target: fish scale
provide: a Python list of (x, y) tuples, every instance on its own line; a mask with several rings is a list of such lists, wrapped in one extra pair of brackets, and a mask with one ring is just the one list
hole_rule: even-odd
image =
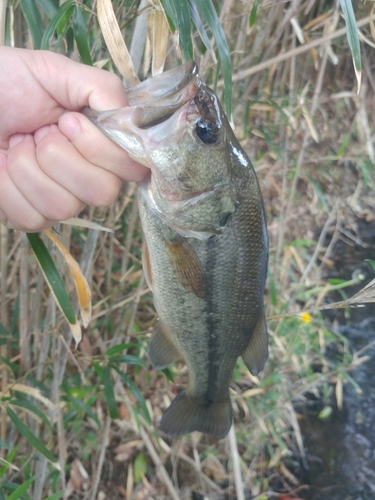
[(198, 430), (219, 437), (225, 436), (229, 431), (232, 421), (229, 387), (236, 360), (240, 356), (254, 375), (263, 369), (268, 354), (267, 337), (263, 300), (268, 258), (268, 241), (263, 201), (254, 169), (234, 135), (216, 95), (200, 79), (195, 64), (191, 62), (142, 83), (131, 90), (133, 106), (105, 113), (86, 112), (91, 120), (114, 141), (128, 151), (130, 156), (151, 168), (151, 174), (139, 183), (139, 207), (144, 236), (143, 263), (147, 281), (153, 292), (155, 306), (159, 320), (149, 346), (149, 358), (155, 369), (161, 369), (180, 358), (186, 362), (189, 373), (188, 387), (179, 393), (163, 416), (159, 427), (168, 434), (176, 435)]

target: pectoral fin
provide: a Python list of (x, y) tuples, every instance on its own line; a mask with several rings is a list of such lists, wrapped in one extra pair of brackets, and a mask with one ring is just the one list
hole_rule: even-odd
[(147, 284), (151, 291), (153, 291), (153, 278), (151, 265), (149, 251), (147, 243), (144, 237), (142, 245), (142, 263), (145, 277)]
[(181, 356), (177, 349), (171, 340), (162, 322), (160, 320), (156, 325), (154, 333), (150, 341), (148, 351), (148, 356), (151, 363), (155, 369), (160, 370), (166, 368), (167, 366), (181, 358)]
[(253, 331), (249, 342), (245, 350), (241, 355), (245, 364), (253, 375), (256, 375), (263, 369), (268, 356), (268, 337), (266, 321), (264, 312), (262, 312)]
[(187, 289), (200, 298), (204, 298), (205, 294), (205, 285), (204, 272), (200, 262), (196, 254), (185, 238), (180, 237), (170, 242), (165, 240), (165, 245), (168, 252), (175, 275), (179, 282)]

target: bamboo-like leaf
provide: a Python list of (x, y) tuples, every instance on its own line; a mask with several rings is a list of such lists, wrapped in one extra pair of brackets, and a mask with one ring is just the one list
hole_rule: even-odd
[(78, 321), (75, 315), (74, 309), (62, 279), (45, 244), (38, 233), (28, 233), (27, 236), (31, 247), (36, 257), (50, 289), (54, 297), (59, 308), (67, 320), (77, 344), (81, 339), (81, 329)]
[(70, 396), (75, 405), (80, 408), (88, 414), (97, 424), (100, 429), (101, 425), (97, 415), (94, 412), (90, 406), (80, 399), (73, 396)]
[[(63, 224), (65, 224), (77, 227), (81, 227), (90, 229), (94, 229), (107, 232), (114, 232), (113, 229), (102, 226), (96, 223), (89, 220), (88, 220), (75, 217), (60, 222)], [(108, 60), (105, 61), (108, 62)], [(96, 62), (95, 65), (96, 67)]]
[(137, 483), (141, 480), (146, 473), (147, 469), (147, 461), (145, 455), (141, 452), (139, 452), (136, 457), (134, 463), (134, 478)]
[(46, 500), (58, 500), (64, 496), (65, 492), (65, 490), (63, 491), (58, 492), (54, 494), (43, 499)]
[(138, 344), (131, 344), (125, 343), (127, 344), (121, 343), (123, 344), (118, 344), (113, 346), (106, 351), (106, 356), (112, 356), (126, 349), (128, 349), (132, 347), (134, 347)]
[(44, 424), (52, 430), (52, 427), (50, 422), (45, 413), (39, 409), (39, 408), (29, 401), (25, 399), (26, 400), (20, 400), (12, 399), (8, 401), (8, 404), (15, 406), (18, 406), (22, 408), (25, 408), (29, 413), (34, 414), (42, 421), (44, 422)]
[(83, 13), (81, 7), (75, 4), (73, 12), (73, 31), (78, 50), (83, 63), (87, 64), (92, 66), (93, 64), (88, 43), (87, 23), (85, 21)]
[(17, 500), (22, 497), (24, 493), (26, 493), (32, 483), (33, 483), (37, 476), (35, 475), (26, 480), (11, 493), (7, 498), (7, 500)]
[(179, 23), (175, 6), (175, 2), (172, 0), (160, 0), (161, 3), (165, 12), (172, 32), (178, 30)]
[(35, 2), (35, 0), (20, 0), (20, 5), (28, 27), (30, 31), (33, 42), (34, 49), (39, 49), (41, 46), (41, 42), (43, 35), (43, 23), (39, 11)]
[(111, 357), (111, 363), (125, 363), (146, 367), (146, 363), (143, 360), (136, 356), (125, 354), (127, 355), (120, 355)]
[(360, 45), (357, 25), (355, 16), (352, 4), (352, 0), (340, 0), (340, 4), (344, 15), (345, 21), (347, 28), (347, 37), (348, 41), (351, 51), (356, 75), (358, 84), (358, 94), (360, 89), (361, 81), (362, 69), (361, 58)]
[(106, 45), (114, 63), (120, 73), (131, 85), (135, 85), (141, 81), (136, 74), (131, 58), (125, 43), (114, 12), (111, 0), (97, 0), (97, 7), (98, 19)]
[(193, 0), (189, 0), (189, 3), (191, 12), (191, 16), (194, 23), (198, 31), (202, 41), (209, 52), (210, 52), (214, 62), (216, 65), (217, 61), (216, 56), (206, 31), (204, 27), (198, 10)]
[(45, 234), (51, 239), (58, 248), (68, 266), (76, 288), (79, 303), (80, 307), (82, 320), (85, 327), (87, 327), (91, 319), (92, 311), (91, 294), (91, 290), (89, 285), (78, 264), (61, 242), (50, 230), (44, 230)]
[(223, 67), (224, 85), (224, 99), (226, 111), (229, 120), (231, 116), (232, 100), (232, 67), (230, 53), (225, 34), (216, 11), (212, 2), (212, 0), (194, 0), (203, 18), (207, 23), (215, 39), (217, 45), (220, 61)]
[[(1, 465), (6, 469), (10, 469), (14, 471), (19, 471), (19, 468), (10, 462), (5, 459), (1, 457), (0, 458), (0, 465)], [(2, 474), (1, 475), (2, 470), (0, 473), (0, 478)]]
[(190, 8), (188, 0), (180, 0), (174, 3), (178, 20), (178, 25), (180, 46), (183, 56), (186, 61), (193, 59), (192, 29), (191, 20)]
[(254, 2), (251, 11), (249, 21), (249, 26), (252, 27), (255, 23), (257, 15), (258, 8), (260, 0), (254, 0)]
[(56, 33), (57, 39), (63, 37), (65, 31), (66, 33), (65, 38), (68, 46), (73, 46), (74, 42), (74, 36), (73, 31), (70, 25), (70, 22), (73, 15), (74, 8), (74, 4), (70, 6), (60, 18), (57, 24)]
[(152, 77), (162, 73), (165, 62), (168, 43), (169, 31), (169, 26), (164, 11), (156, 8), (149, 13), (148, 18), (149, 37), (152, 49)]
[(105, 366), (103, 369), (103, 375), (102, 379), (104, 386), (104, 392), (106, 399), (110, 415), (112, 419), (118, 418), (118, 413), (117, 406), (115, 398), (114, 390), (111, 378), (111, 371), (109, 366)]
[(48, 408), (53, 411), (55, 411), (56, 407), (54, 403), (49, 399), (43, 396), (42, 392), (37, 388), (29, 386), (25, 384), (16, 383), (8, 386), (7, 390), (6, 392), (10, 390), (24, 393), (29, 395), (33, 397), (41, 402)]
[(20, 433), (23, 435), (32, 446), (49, 460), (56, 468), (60, 468), (56, 458), (51, 451), (47, 449), (43, 443), (29, 428), (12, 409), (7, 406), (6, 411), (12, 422)]
[(143, 416), (148, 424), (151, 424), (151, 418), (144, 398), (142, 394), (138, 388), (130, 378), (129, 376), (124, 373), (117, 365), (112, 366), (117, 372), (129, 388), (133, 393), (137, 400), (142, 410)]
[(66, 492), (67, 491), (63, 490), (45, 498), (43, 499), (46, 500), (58, 500), (63, 497)]
[(73, 12), (74, 4), (74, 0), (66, 0), (60, 7), (55, 15), (51, 20), (47, 26), (44, 32), (41, 42), (41, 49), (49, 49), (50, 44), (55, 32), (62, 21), (64, 27), (70, 18)]
[(58, 10), (58, 2), (53, 0), (37, 0), (37, 2), (40, 6), (49, 19), (51, 19), (57, 14)]

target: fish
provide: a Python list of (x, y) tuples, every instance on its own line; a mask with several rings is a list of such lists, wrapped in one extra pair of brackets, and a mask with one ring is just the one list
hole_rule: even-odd
[(175, 436), (196, 431), (222, 438), (229, 432), (233, 419), (229, 388), (237, 358), (241, 356), (247, 368), (256, 376), (262, 371), (268, 356), (268, 337), (264, 306), (264, 295), (268, 261), (268, 237), (264, 205), (257, 177), (251, 162), (236, 138), (217, 96), (201, 79), (195, 62), (191, 61), (147, 80), (128, 90), (129, 107), (99, 113), (89, 109), (83, 111), (97, 127), (113, 141), (125, 149), (132, 158), (150, 169), (149, 174), (138, 185), (139, 211), (144, 235), (143, 264), (146, 280), (152, 292), (158, 320), (148, 347), (149, 360), (155, 369), (160, 370), (181, 359), (185, 361), (189, 375), (187, 387), (177, 395), (161, 417), (160, 428), (166, 434)]

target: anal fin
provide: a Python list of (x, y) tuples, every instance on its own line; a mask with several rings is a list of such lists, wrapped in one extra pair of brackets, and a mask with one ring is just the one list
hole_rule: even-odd
[(160, 320), (156, 326), (152, 337), (149, 344), (148, 353), (149, 360), (155, 369), (160, 370), (166, 368), (167, 366), (181, 358), (181, 355), (171, 340), (162, 322)]
[(247, 367), (253, 375), (257, 375), (263, 369), (268, 356), (268, 337), (266, 321), (264, 313), (263, 311), (259, 316), (259, 317), (248, 344), (242, 355), (243, 360)]

